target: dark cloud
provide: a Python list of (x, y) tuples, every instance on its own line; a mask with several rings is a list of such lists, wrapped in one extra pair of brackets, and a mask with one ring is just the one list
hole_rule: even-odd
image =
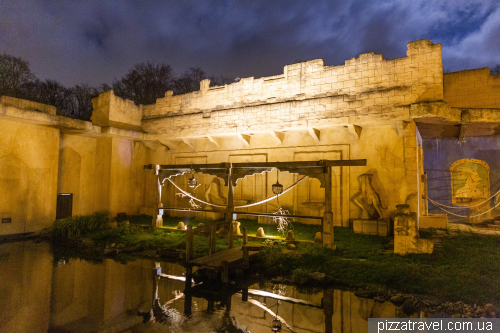
[(500, 7), (495, 1), (469, 0), (434, 1), (423, 0), (401, 1), (360, 1), (181, 1), (98, 1), (72, 2), (52, 1), (37, 2), (0, 1), (0, 51), (27, 59), (37, 77), (59, 80), (67, 86), (79, 83), (101, 84), (122, 76), (136, 63), (149, 61), (169, 63), (179, 75), (188, 67), (199, 66), (210, 74), (246, 77), (275, 75), (281, 73), (284, 65), (305, 60), (323, 58), (326, 64), (342, 64), (345, 60), (366, 52), (382, 53), (387, 58), (403, 57), (406, 53), (406, 45), (409, 41), (425, 38), (443, 45), (444, 69), (453, 70), (490, 66), (500, 62)]

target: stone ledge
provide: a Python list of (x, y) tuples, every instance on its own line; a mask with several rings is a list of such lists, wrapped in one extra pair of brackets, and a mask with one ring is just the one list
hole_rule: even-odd
[(355, 233), (375, 235), (382, 236), (388, 236), (390, 233), (390, 220), (375, 220), (359, 219), (353, 221), (353, 230)]
[(448, 223), (448, 219), (446, 214), (430, 214), (426, 216), (420, 216), (419, 219), (419, 229), (428, 229), (432, 228), (439, 229), (447, 229)]
[(0, 104), (4, 106), (8, 106), (23, 110), (33, 111), (45, 113), (51, 115), (56, 115), (56, 107), (40, 103), (22, 99), (12, 97), (8, 96), (0, 96)]

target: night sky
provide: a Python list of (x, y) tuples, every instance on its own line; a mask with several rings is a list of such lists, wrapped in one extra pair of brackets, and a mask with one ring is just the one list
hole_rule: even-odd
[(231, 77), (268, 76), (282, 73), (284, 65), (323, 57), (326, 65), (341, 65), (347, 59), (369, 52), (381, 53), (388, 59), (406, 56), (406, 44), (410, 41), (426, 38), (443, 45), (443, 65), (445, 72), (492, 66), (500, 63), (500, 2), (495, 0), (465, 1), (404, 0), (338, 1), (180, 1), (24, 1), (0, 0), (0, 52), (27, 59), (35, 75), (42, 79), (55, 79), (67, 86), (82, 83), (94, 85), (112, 82), (114, 78), (120, 78), (136, 63), (149, 61), (170, 64), (178, 75), (190, 67), (200, 67), (210, 75), (226, 75)]

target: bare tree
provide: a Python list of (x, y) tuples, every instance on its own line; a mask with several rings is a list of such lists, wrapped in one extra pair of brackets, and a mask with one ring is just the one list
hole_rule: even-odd
[(209, 79), (211, 80), (210, 85), (211, 86), (221, 86), (226, 84), (230, 84), (236, 82), (236, 80), (228, 76), (220, 75), (218, 76), (210, 76)]
[(70, 92), (73, 105), (72, 112), (73, 110), (73, 115), (67, 115), (75, 118), (89, 121), (92, 114), (93, 108), (92, 101), (91, 103), (92, 98), (97, 97), (101, 91), (98, 89), (85, 84), (75, 85), (74, 87), (70, 88)]
[(114, 81), (112, 86), (115, 94), (116, 95), (123, 98), (132, 100), (137, 105), (141, 104), (145, 105), (155, 103), (157, 98), (163, 97), (168, 90), (172, 90), (173, 86), (173, 72), (170, 65), (166, 65), (162, 63), (155, 64), (148, 62), (134, 65), (134, 66), (122, 79)]
[(75, 103), (71, 99), (71, 91), (65, 87), (57, 81), (53, 80), (46, 80), (44, 81), (38, 81), (36, 93), (39, 96), (36, 96), (36, 101), (41, 103), (55, 106), (57, 110), (57, 114), (65, 116), (74, 114), (77, 112)]
[(22, 59), (5, 54), (0, 54), (0, 95), (7, 95), (13, 97), (24, 98), (23, 93), (23, 85), (33, 82), (36, 78), (31, 71), (28, 62)]
[(500, 64), (497, 64), (496, 66), (490, 69), (490, 73), (492, 74), (499, 75), (500, 73)]
[(197, 67), (192, 67), (186, 70), (183, 75), (175, 79), (174, 84), (174, 91), (176, 95), (183, 94), (191, 92), (200, 90), (200, 81), (206, 79), (210, 79), (210, 86), (219, 86), (234, 83), (234, 79), (227, 76), (219, 75), (221, 76), (207, 76), (205, 72), (201, 68)]
[(174, 93), (177, 95), (181, 94), (185, 94), (191, 92), (200, 90), (200, 81), (207, 78), (206, 74), (201, 68), (197, 67), (192, 67), (187, 70), (179, 77), (175, 79), (174, 84)]

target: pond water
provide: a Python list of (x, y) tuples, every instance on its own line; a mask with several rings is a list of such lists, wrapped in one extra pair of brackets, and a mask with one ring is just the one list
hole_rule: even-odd
[[(140, 259), (123, 264), (110, 259), (95, 263), (79, 259), (54, 258), (48, 243), (27, 242), (0, 244), (0, 332), (247, 332), (258, 333), (270, 332), (277, 311), (282, 323), (282, 332), (325, 332), (331, 324), (331, 332), (352, 333), (367, 333), (368, 317), (392, 318), (404, 316), (401, 311), (390, 302), (380, 303), (370, 299), (358, 298), (352, 292), (337, 290), (313, 293), (303, 293), (295, 287), (269, 283), (258, 283), (249, 287), (248, 301), (238, 292), (220, 302), (195, 297), (189, 298), (186, 304), (184, 275), (185, 271), (183, 266), (171, 263)], [(322, 306), (322, 297), (329, 297), (333, 302), (333, 313), (325, 315), (326, 310)], [(154, 267), (161, 267), (161, 272), (169, 277), (155, 277)], [(191, 315), (185, 315), (190, 309)]]

